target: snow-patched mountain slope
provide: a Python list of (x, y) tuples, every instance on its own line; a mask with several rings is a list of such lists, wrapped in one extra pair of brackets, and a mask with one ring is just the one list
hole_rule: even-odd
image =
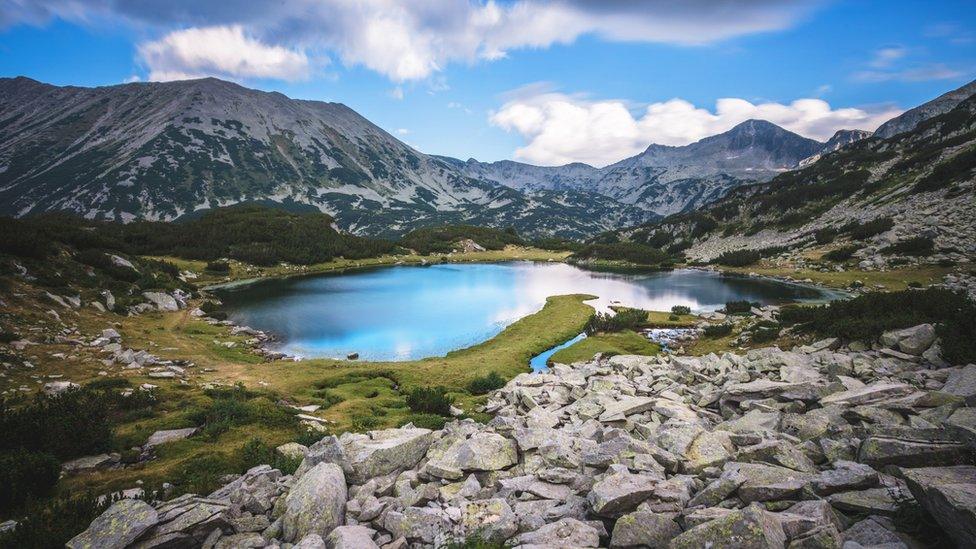
[(822, 143), (802, 137), (766, 121), (748, 120), (725, 132), (685, 146), (650, 145), (643, 153), (602, 168), (597, 168), (579, 163), (553, 167), (540, 167), (508, 161), (485, 163), (470, 160), (466, 162), (451, 159), (465, 175), (496, 182), (518, 189), (574, 189), (594, 192), (660, 215), (664, 215), (696, 209), (723, 196), (730, 189), (745, 183), (764, 181), (796, 166), (799, 161), (821, 151)]
[[(542, 216), (553, 230), (579, 236), (612, 227), (613, 223), (649, 217), (635, 210), (593, 212), (594, 207), (615, 210), (620, 205), (579, 194), (569, 197), (535, 197), (461, 174), (452, 164), (416, 151), (344, 105), (291, 99), (281, 94), (258, 91), (213, 78), (165, 83), (139, 83), (95, 88), (57, 87), (24, 78), (0, 79), (0, 213), (18, 215), (63, 209), (93, 218), (124, 219), (174, 219), (194, 210), (252, 200), (305, 203), (335, 216), (341, 227), (365, 234), (397, 234), (429, 221), (510, 224), (530, 234), (549, 232), (528, 223)], [(595, 215), (582, 219), (576, 217), (580, 207)]]

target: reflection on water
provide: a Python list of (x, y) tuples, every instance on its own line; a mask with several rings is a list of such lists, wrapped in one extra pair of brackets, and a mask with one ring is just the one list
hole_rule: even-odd
[(816, 289), (761, 279), (724, 276), (708, 271), (688, 270), (642, 274), (596, 273), (565, 264), (514, 262), (494, 264), (448, 264), (429, 266), (398, 266), (340, 275), (326, 275), (267, 281), (219, 292), (233, 321), (278, 334), (282, 339), (281, 351), (307, 357), (343, 357), (355, 351), (365, 360), (406, 360), (439, 355), (491, 338), (514, 320), (540, 310), (548, 296), (577, 293), (600, 296), (591, 303), (600, 311), (613, 304), (667, 311), (674, 305), (687, 305), (695, 311), (715, 310), (731, 300), (746, 299), (763, 303), (831, 297)]

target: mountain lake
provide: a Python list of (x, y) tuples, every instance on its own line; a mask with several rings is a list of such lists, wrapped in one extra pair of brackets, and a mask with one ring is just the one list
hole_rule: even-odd
[(633, 274), (597, 272), (562, 263), (509, 262), (482, 264), (441, 264), (425, 266), (393, 266), (341, 273), (265, 280), (213, 290), (223, 301), (231, 321), (276, 334), (280, 339), (277, 350), (306, 358), (344, 358), (353, 352), (366, 361), (411, 360), (443, 354), (488, 340), (517, 319), (541, 310), (548, 296), (571, 294), (592, 294), (599, 298), (586, 302), (603, 312), (613, 304), (667, 312), (674, 305), (686, 305), (696, 312), (715, 311), (734, 299), (770, 304), (792, 301), (823, 301), (838, 298), (842, 293), (764, 278), (726, 275), (710, 271), (689, 269)]

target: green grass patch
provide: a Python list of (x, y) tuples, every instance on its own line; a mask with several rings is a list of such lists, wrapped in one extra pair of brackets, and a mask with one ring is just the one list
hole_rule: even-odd
[(615, 333), (602, 333), (589, 336), (566, 348), (559, 350), (551, 357), (550, 362), (568, 364), (592, 359), (595, 354), (602, 353), (609, 355), (633, 354), (640, 355), (654, 355), (660, 352), (660, 346), (650, 341), (642, 334), (629, 330), (625, 330)]

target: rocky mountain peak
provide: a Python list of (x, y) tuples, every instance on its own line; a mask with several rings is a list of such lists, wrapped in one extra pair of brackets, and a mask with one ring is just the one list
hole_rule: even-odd
[(921, 122), (928, 119), (950, 111), (963, 101), (976, 94), (976, 80), (944, 94), (930, 101), (911, 109), (881, 125), (875, 132), (875, 136), (886, 139), (913, 129)]

